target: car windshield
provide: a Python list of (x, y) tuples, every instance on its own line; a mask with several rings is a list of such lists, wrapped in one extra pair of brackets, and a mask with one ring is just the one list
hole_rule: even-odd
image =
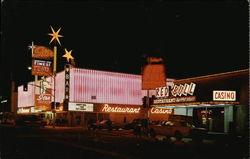
[(180, 122), (181, 126), (194, 127), (194, 125), (190, 124), (192, 123), (184, 122)]

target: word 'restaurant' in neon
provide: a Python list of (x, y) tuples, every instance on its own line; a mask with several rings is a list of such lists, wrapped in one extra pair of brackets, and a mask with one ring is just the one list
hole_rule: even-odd
[(105, 104), (102, 110), (102, 112), (112, 112), (127, 113), (139, 113), (140, 109), (141, 108), (136, 108), (124, 107), (120, 107), (116, 106), (112, 107), (107, 104)]

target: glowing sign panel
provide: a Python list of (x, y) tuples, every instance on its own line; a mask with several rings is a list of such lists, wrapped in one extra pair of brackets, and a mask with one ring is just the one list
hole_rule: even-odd
[(33, 75), (46, 76), (51, 76), (52, 74), (52, 61), (46, 60), (39, 60), (33, 59), (32, 62), (32, 73)]
[(213, 91), (213, 100), (216, 101), (236, 101), (236, 91)]
[(93, 104), (81, 103), (73, 103), (69, 102), (68, 106), (68, 110), (71, 111), (84, 111), (93, 112), (93, 106), (94, 108)]
[(49, 110), (50, 108), (51, 103), (52, 99), (50, 94), (36, 94), (35, 97), (35, 108), (41, 110)]
[(34, 48), (34, 52), (32, 57), (34, 58), (43, 59), (53, 59), (54, 52), (49, 48), (42, 46), (37, 46)]

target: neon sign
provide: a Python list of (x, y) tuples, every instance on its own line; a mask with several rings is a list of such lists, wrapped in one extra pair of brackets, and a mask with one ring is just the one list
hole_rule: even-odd
[(65, 65), (65, 100), (69, 100), (69, 94), (70, 96), (69, 89), (70, 85), (69, 87), (70, 79), (70, 65), (66, 64), (68, 65)]
[(173, 109), (169, 109), (157, 108), (152, 108), (150, 112), (153, 114), (172, 114), (173, 113)]
[(190, 84), (185, 83), (184, 85), (180, 84), (181, 85), (174, 85), (172, 89), (169, 88), (171, 87), (162, 87), (156, 88), (156, 97), (164, 97), (175, 96), (173, 97), (180, 96), (178, 97), (190, 95), (192, 96), (193, 95), (195, 90), (196, 84), (191, 82)]
[(109, 112), (124, 113), (140, 113), (140, 107), (138, 108), (125, 107), (113, 106), (115, 107), (110, 106), (107, 104), (106, 103), (102, 109), (102, 112)]

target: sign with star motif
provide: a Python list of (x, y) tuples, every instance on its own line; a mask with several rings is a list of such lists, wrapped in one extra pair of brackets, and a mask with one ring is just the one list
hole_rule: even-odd
[(61, 57), (65, 57), (67, 60), (68, 63), (70, 59), (74, 59), (71, 54), (72, 50), (68, 51), (67, 50), (65, 47), (65, 54)]
[(52, 33), (47, 34), (53, 37), (52, 38), (49, 44), (53, 41), (56, 40), (59, 44), (60, 46), (61, 44), (59, 38), (60, 37), (64, 37), (61, 35), (59, 35), (59, 33), (61, 29), (60, 27), (57, 32), (55, 32), (52, 26), (50, 26), (52, 31)]

